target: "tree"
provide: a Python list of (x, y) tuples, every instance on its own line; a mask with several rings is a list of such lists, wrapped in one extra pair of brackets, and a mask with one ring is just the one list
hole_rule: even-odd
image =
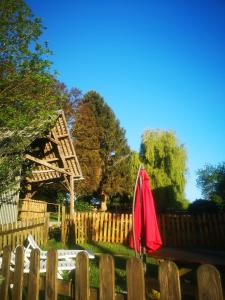
[(203, 212), (211, 213), (215, 213), (219, 211), (219, 207), (216, 202), (203, 199), (198, 199), (193, 202), (189, 204), (188, 210), (193, 213), (205, 213)]
[(0, 190), (6, 188), (15, 177), (21, 175), (21, 164), (23, 160), (22, 154), (29, 143), (29, 135), (33, 132), (42, 134), (51, 124), (55, 112), (62, 104), (64, 98), (64, 94), (62, 94), (55, 76), (51, 73), (49, 68), (51, 64), (48, 58), (49, 50), (47, 44), (42, 45), (38, 42), (44, 28), (43, 27), (40, 18), (35, 17), (26, 3), (22, 0), (1, 0), (0, 3), (0, 125), (2, 133), (0, 139)]
[(57, 82), (49, 70), (50, 62), (47, 58), (50, 51), (45, 43), (44, 47), (38, 42), (39, 38), (42, 33), (43, 27), (40, 18), (35, 18), (30, 9), (24, 1), (20, 0), (2, 0), (0, 3), (0, 126), (15, 129), (23, 129), (24, 127), (35, 123), (35, 120), (46, 120), (50, 110), (53, 112), (57, 109), (60, 96), (59, 90), (57, 88)]
[(125, 132), (123, 128), (121, 128), (119, 123), (111, 109), (100, 95), (93, 91), (91, 91), (84, 95), (83, 99), (77, 103), (77, 107), (75, 113), (75, 122), (73, 132), (76, 150), (83, 173), (85, 179), (81, 187), (81, 192), (84, 194), (96, 194), (103, 199), (117, 195), (122, 195), (127, 193), (127, 187), (130, 182), (128, 161), (127, 161), (130, 151), (125, 138)]
[(186, 152), (184, 146), (179, 144), (174, 132), (170, 131), (152, 130), (147, 130), (143, 133), (140, 154), (141, 159), (147, 170), (151, 180), (151, 184), (158, 209), (162, 211), (170, 209), (180, 209), (184, 207), (186, 203), (184, 196), (186, 166)]
[(209, 164), (204, 167), (203, 169), (199, 169), (197, 173), (198, 178), (197, 179), (197, 183), (198, 187), (200, 187), (202, 191), (202, 193), (205, 199), (213, 201), (217, 203), (220, 207), (224, 207), (225, 205), (225, 162), (222, 162), (215, 166)]

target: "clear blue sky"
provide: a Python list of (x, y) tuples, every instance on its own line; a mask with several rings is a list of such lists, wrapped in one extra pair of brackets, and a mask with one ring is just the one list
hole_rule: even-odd
[(40, 16), (47, 29), (44, 34), (44, 39), (49, 41), (49, 47), (53, 50), (54, 54), (51, 59), (54, 63), (54, 67), (60, 74), (59, 79), (69, 87), (76, 86), (84, 93), (90, 90), (95, 90), (101, 94), (112, 109), (125, 129), (128, 142), (132, 149), (139, 150), (142, 132), (146, 129), (153, 129), (174, 130), (180, 142), (186, 146), (188, 157), (187, 165), (188, 169), (186, 193), (187, 198), (192, 201), (201, 196), (200, 190), (196, 189), (196, 171), (207, 163), (216, 164), (225, 160), (225, 0), (200, 1), (196, 0), (182, 1), (169, 0), (101, 1), (68, 0), (60, 1), (49, 1), (27, 0), (35, 15)]

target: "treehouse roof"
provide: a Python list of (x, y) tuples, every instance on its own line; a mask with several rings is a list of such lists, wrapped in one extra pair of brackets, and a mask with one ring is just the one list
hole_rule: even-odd
[(43, 182), (54, 181), (58, 179), (66, 182), (64, 183), (69, 183), (68, 176), (72, 176), (74, 180), (78, 180), (83, 178), (81, 170), (76, 154), (72, 140), (69, 133), (65, 116), (63, 110), (59, 111), (54, 125), (50, 131), (44, 136), (40, 138), (36, 138), (31, 144), (31, 149), (33, 149), (30, 154), (26, 154), (25, 158), (33, 162), (34, 162), (35, 166), (32, 171), (32, 175), (27, 179), (30, 182)]
[[(83, 179), (81, 170), (70, 134), (67, 125), (66, 119), (63, 111), (61, 110), (50, 120), (52, 125), (49, 130), (44, 129), (46, 124), (40, 124), (40, 128), (32, 128), (32, 125), (16, 133), (6, 129), (0, 134), (0, 147), (2, 152), (7, 148), (8, 155), (12, 155), (12, 160), (15, 153), (13, 145), (16, 140), (11, 141), (13, 136), (24, 143), (25, 153), (25, 159), (35, 164), (32, 170), (32, 172), (27, 181), (31, 183), (53, 182), (57, 181), (64, 182), (66, 186), (70, 186), (69, 182), (71, 179), (76, 180)], [(46, 123), (50, 121), (47, 119)]]

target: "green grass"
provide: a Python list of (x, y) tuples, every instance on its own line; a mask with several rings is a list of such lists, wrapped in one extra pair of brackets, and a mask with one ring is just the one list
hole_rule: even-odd
[[(109, 254), (114, 257), (115, 269), (115, 287), (117, 292), (122, 292), (127, 290), (126, 285), (126, 262), (129, 257), (134, 257), (135, 255), (134, 251), (128, 247), (124, 245), (111, 243), (101, 242), (82, 243), (77, 245), (73, 244), (65, 245), (53, 239), (48, 241), (48, 244), (43, 248), (48, 251), (50, 248), (59, 249), (82, 249), (91, 250), (95, 255), (95, 259), (89, 259), (90, 271), (90, 286), (97, 288), (99, 287), (99, 259), (101, 254)], [(151, 276), (152, 277), (157, 276), (157, 263), (155, 259), (148, 256), (147, 259), (147, 269), (146, 276)], [(68, 279), (68, 274), (67, 276), (65, 272), (65, 279)]]

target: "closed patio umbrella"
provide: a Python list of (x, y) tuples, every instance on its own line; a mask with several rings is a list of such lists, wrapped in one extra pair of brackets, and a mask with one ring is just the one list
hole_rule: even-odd
[(133, 233), (130, 237), (130, 247), (135, 249), (136, 257), (138, 252), (141, 256), (144, 253), (150, 253), (156, 250), (162, 246), (162, 242), (158, 226), (153, 196), (150, 186), (149, 176), (142, 166), (139, 169), (137, 177), (134, 195), (133, 208)]

